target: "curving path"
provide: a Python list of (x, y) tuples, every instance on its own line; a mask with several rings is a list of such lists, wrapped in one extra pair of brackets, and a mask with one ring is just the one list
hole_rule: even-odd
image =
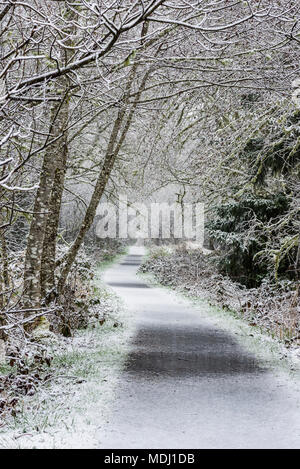
[(127, 257), (106, 272), (104, 280), (124, 301), (128, 307), (136, 312), (137, 327), (126, 366), (121, 376), (116, 399), (104, 434), (99, 436), (100, 448), (300, 448), (300, 394), (287, 377), (282, 379), (272, 370), (267, 368), (237, 343), (235, 337), (213, 325), (211, 319), (184, 300), (164, 289), (150, 287), (137, 277), (136, 273), (144, 252), (143, 248), (132, 247)]

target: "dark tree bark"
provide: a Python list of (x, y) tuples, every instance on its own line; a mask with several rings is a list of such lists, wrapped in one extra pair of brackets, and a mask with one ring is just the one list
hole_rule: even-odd
[[(61, 155), (60, 148), (59, 137), (47, 150), (44, 156), (39, 183), (35, 199), (33, 212), (34, 212), (30, 226), (25, 257), (24, 278), (24, 296), (23, 303), (25, 308), (32, 307), (37, 308), (41, 306), (41, 284), (40, 280), (41, 270), (41, 264), (45, 234), (49, 211), (51, 197), (54, 181), (55, 170), (59, 164)], [(61, 112), (64, 106), (66, 96), (64, 96), (61, 103), (56, 103), (52, 106), (50, 133), (52, 137), (57, 137), (61, 135), (61, 131), (64, 127), (64, 112)]]
[(58, 230), (64, 185), (68, 152), (67, 133), (66, 128), (68, 121), (68, 102), (66, 100), (61, 111), (61, 116), (60, 123), (62, 127), (59, 132), (63, 132), (63, 136), (56, 142), (56, 150), (57, 157), (52, 190), (48, 208), (42, 254), (40, 275), (41, 291), (41, 297), (48, 302), (52, 300), (54, 296), (55, 282), (56, 252), (56, 245)]

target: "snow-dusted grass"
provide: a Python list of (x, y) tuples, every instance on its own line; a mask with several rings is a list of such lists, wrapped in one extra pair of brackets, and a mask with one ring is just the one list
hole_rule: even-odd
[(216, 257), (205, 259), (205, 253), (199, 250), (188, 249), (184, 246), (173, 246), (169, 255), (163, 246), (153, 248), (141, 269), (145, 272), (152, 272), (163, 285), (170, 285), (179, 290), (188, 291), (190, 296), (194, 295), (226, 310), (238, 311), (240, 317), (247, 321), (252, 327), (256, 325), (262, 328), (272, 336), (276, 336), (283, 341), (287, 346), (300, 349), (299, 328), (300, 318), (297, 306), (297, 289), (296, 282), (282, 281), (276, 284), (266, 280), (257, 288), (248, 289), (218, 272), (215, 265)]
[(133, 331), (133, 323), (131, 315), (110, 292), (99, 286), (99, 272), (96, 287), (108, 310), (107, 319), (104, 324), (82, 331), (78, 331), (73, 339), (67, 340), (65, 346), (59, 351), (53, 350), (54, 357), (51, 368), (54, 373), (34, 396), (24, 398), (22, 410), (8, 424), (5, 428), (0, 429), (0, 448), (97, 448), (99, 444), (100, 433), (105, 424), (114, 395), (119, 376), (127, 356), (130, 341)]
[(97, 279), (96, 287), (100, 286), (99, 285), (98, 280), (101, 279), (101, 275), (105, 269), (106, 270), (114, 264), (118, 263), (123, 257), (127, 255), (129, 248), (128, 246), (123, 246), (121, 252), (105, 260), (102, 260), (98, 267), (96, 274), (96, 281)]

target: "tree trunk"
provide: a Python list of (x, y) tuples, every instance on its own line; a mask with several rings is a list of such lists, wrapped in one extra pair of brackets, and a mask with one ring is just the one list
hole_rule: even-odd
[[(127, 84), (125, 97), (123, 106), (119, 109), (118, 114), (113, 126), (105, 155), (103, 165), (99, 175), (83, 221), (78, 234), (67, 255), (62, 267), (60, 278), (58, 285), (58, 293), (62, 293), (66, 280), (79, 249), (81, 246), (85, 236), (89, 230), (93, 222), (99, 202), (104, 192), (115, 162), (131, 124), (133, 116), (149, 75), (150, 71), (145, 74), (143, 78), (137, 94), (126, 119), (126, 110), (128, 103), (130, 89), (132, 84), (136, 69), (134, 68), (132, 73), (129, 77)], [(121, 128), (124, 122), (123, 131)], [(121, 130), (120, 138), (118, 137)]]
[[(60, 156), (58, 140), (50, 146), (44, 156), (39, 185), (36, 195), (34, 205), (34, 212), (30, 226), (25, 257), (24, 276), (24, 294), (23, 303), (25, 308), (31, 307), (39, 308), (41, 304), (41, 286), (40, 282), (41, 264), (45, 232), (48, 215), (49, 205), (53, 185), (55, 170)], [(52, 106), (50, 133), (52, 138), (59, 135), (62, 127), (62, 119), (63, 113), (60, 114), (61, 103)]]
[(9, 289), (9, 279), (8, 260), (8, 256), (6, 240), (5, 234), (4, 232), (0, 230), (1, 253), (2, 267), (2, 276), (3, 282), (5, 289)]
[(58, 285), (58, 292), (61, 293), (65, 284), (68, 274), (70, 270), (86, 234), (90, 228), (93, 222), (99, 202), (102, 196), (113, 167), (116, 156), (117, 156), (113, 148), (121, 126), (125, 111), (120, 109), (112, 130), (103, 165), (99, 175), (90, 201), (78, 234), (68, 253), (66, 260), (62, 268), (60, 278)]
[[(34, 307), (40, 306), (41, 301), (49, 291), (54, 288), (55, 274), (56, 239), (57, 235), (66, 168), (68, 150), (67, 145), (67, 126), (69, 115), (69, 79), (66, 75), (56, 81), (56, 94), (61, 96), (60, 104), (55, 104), (52, 109), (52, 119), (51, 132), (54, 137), (59, 137), (51, 146), (45, 156), (40, 183), (35, 203), (35, 214), (31, 224), (27, 247), (24, 280), (24, 289), (26, 297)], [(72, 53), (71, 48), (66, 47), (60, 51), (66, 65)], [(77, 14), (75, 10), (65, 12), (66, 20), (77, 18)], [(65, 32), (69, 33), (71, 38), (73, 26), (67, 26)], [(67, 46), (71, 46), (72, 40), (67, 40)]]
[(48, 214), (46, 222), (46, 228), (43, 243), (43, 249), (42, 253), (40, 277), (41, 289), (41, 297), (46, 299), (46, 302), (51, 301), (55, 295), (55, 278), (56, 256), (56, 242), (58, 230), (60, 214), (65, 177), (68, 152), (67, 135), (66, 126), (67, 126), (69, 110), (68, 102), (66, 99), (60, 112), (61, 116), (60, 123), (62, 126), (59, 133), (63, 132), (63, 137), (56, 141), (56, 146), (57, 162), (54, 175), (54, 178), (51, 196), (48, 208)]

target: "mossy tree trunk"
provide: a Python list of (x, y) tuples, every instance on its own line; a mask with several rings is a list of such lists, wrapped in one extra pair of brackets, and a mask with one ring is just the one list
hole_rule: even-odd
[(132, 72), (128, 78), (123, 104), (121, 104), (112, 128), (104, 158), (103, 164), (95, 185), (93, 193), (86, 211), (85, 216), (77, 236), (68, 253), (62, 265), (60, 278), (58, 284), (58, 293), (62, 292), (68, 275), (78, 252), (88, 231), (92, 225), (97, 209), (99, 203), (104, 192), (120, 150), (123, 144), (133, 119), (134, 114), (150, 73), (150, 71), (146, 72), (141, 81), (138, 91), (135, 96), (134, 102), (130, 105), (129, 100), (130, 91), (136, 74), (136, 69), (134, 66)]
[[(39, 307), (47, 294), (54, 288), (56, 242), (64, 183), (68, 153), (67, 130), (69, 115), (69, 76), (63, 76), (55, 82), (55, 95), (61, 97), (60, 101), (52, 106), (50, 136), (54, 141), (45, 154), (40, 178), (40, 182), (35, 201), (33, 218), (31, 223), (27, 246), (24, 276), (24, 293), (26, 306)], [(60, 49), (60, 53), (64, 58), (64, 63), (67, 64), (72, 54), (72, 40), (68, 39), (65, 48)], [(74, 9), (65, 12), (66, 20), (72, 20), (78, 15)], [(72, 25), (69, 31), (67, 26), (65, 32), (72, 36)]]
[[(59, 136), (64, 124), (64, 113), (60, 111), (64, 107), (64, 103), (55, 103), (52, 108), (51, 117), (50, 138), (57, 138), (53, 145), (49, 146), (44, 156), (41, 171), (39, 185), (36, 194), (34, 204), (33, 214), (28, 235), (24, 271), (24, 296), (23, 303), (25, 308), (39, 308), (41, 305), (41, 283), (40, 279), (41, 273), (41, 265), (46, 228), (48, 219), (51, 196), (54, 183), (54, 178), (56, 169), (59, 165), (61, 154)], [(61, 100), (65, 102), (65, 97)]]
[(63, 134), (61, 138), (57, 140), (54, 152), (56, 153), (56, 166), (54, 172), (53, 184), (48, 207), (48, 211), (46, 221), (46, 227), (43, 242), (40, 276), (41, 292), (41, 297), (48, 302), (54, 298), (55, 290), (56, 245), (58, 230), (64, 185), (66, 170), (68, 151), (67, 132), (66, 128), (68, 123), (69, 109), (67, 99), (60, 112), (60, 127), (59, 131)]

